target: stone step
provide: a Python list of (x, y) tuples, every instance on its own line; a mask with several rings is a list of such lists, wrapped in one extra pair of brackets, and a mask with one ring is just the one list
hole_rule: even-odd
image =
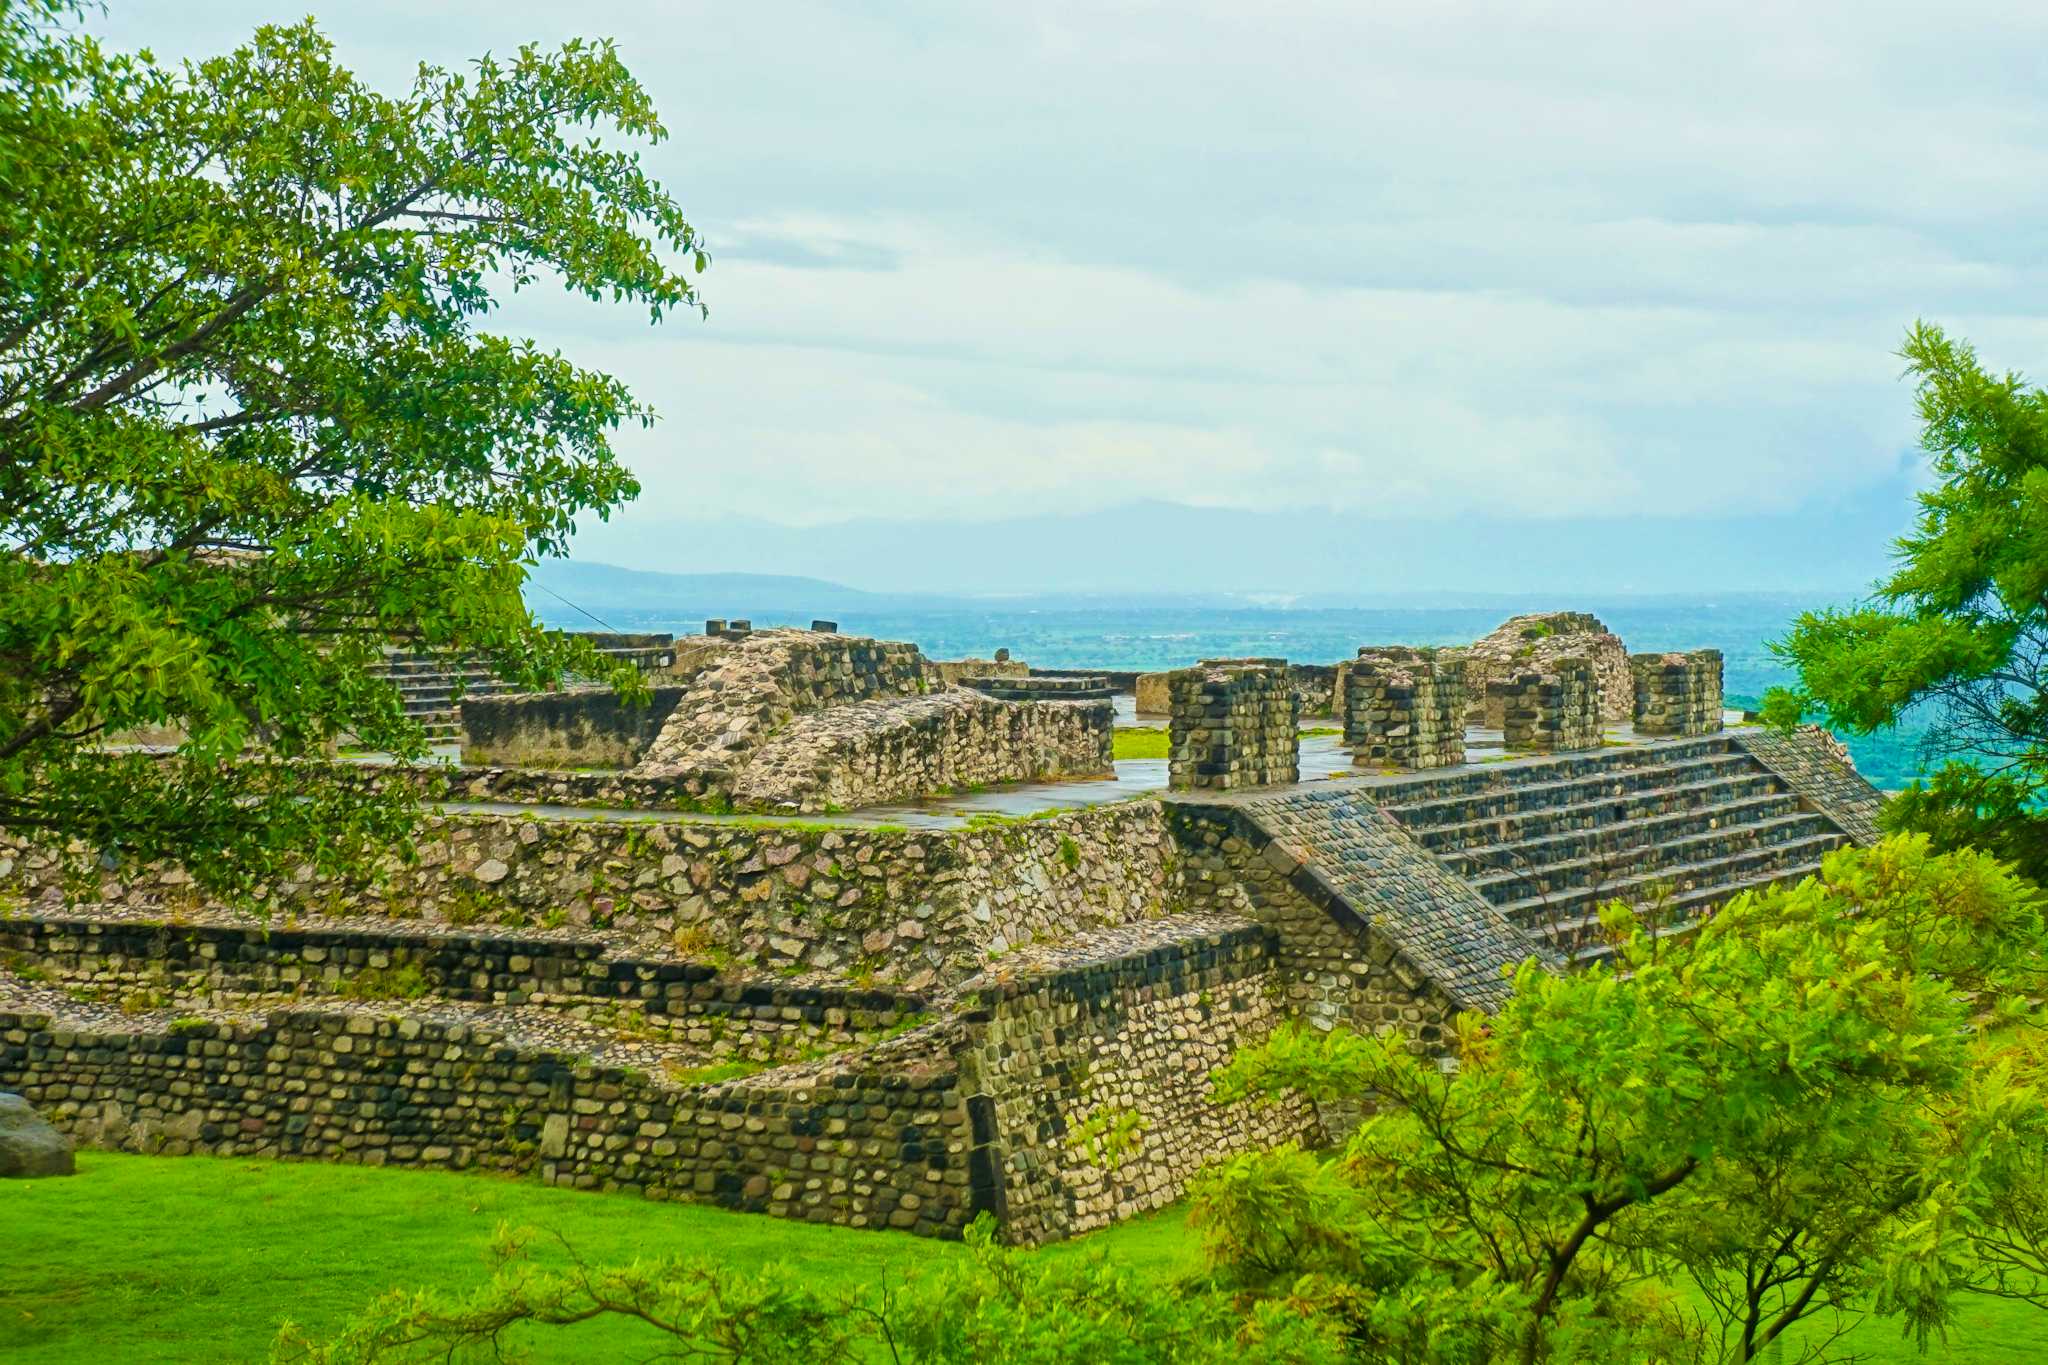
[(1443, 864), (1462, 875), (1475, 876), (1509, 867), (1546, 865), (1594, 854), (1621, 850), (1654, 840), (1681, 838), (1706, 831), (1802, 813), (1808, 808), (1796, 794), (1780, 790), (1769, 794), (1698, 806), (1658, 815), (1568, 829), (1520, 839), (1436, 849)]
[(1517, 756), (1506, 761), (1478, 764), (1453, 773), (1419, 775), (1390, 786), (1382, 805), (1409, 805), (1630, 772), (1635, 770), (1665, 768), (1699, 760), (1743, 753), (1726, 734), (1694, 739), (1617, 746), (1582, 752), (1545, 756)]
[[(1673, 915), (1668, 922), (1652, 927), (1652, 935), (1661, 939), (1689, 933), (1705, 921), (1711, 911), (1742, 893), (1761, 891), (1774, 885), (1795, 883), (1820, 872), (1820, 859), (1814, 859), (1774, 870), (1767, 875), (1703, 888), (1674, 898), (1668, 905)], [(1570, 946), (1551, 939), (1574, 967), (1585, 967), (1614, 958), (1617, 946), (1608, 939), (1595, 916), (1590, 929), (1580, 929), (1577, 942)]]
[(1487, 818), (1628, 796), (1661, 788), (1684, 786), (1710, 779), (1765, 771), (1750, 757), (1741, 753), (1719, 753), (1654, 765), (1637, 765), (1462, 794), (1414, 800), (1392, 795), (1381, 803), (1405, 825), (1413, 829), (1469, 823)]
[[(1424, 847), (1441, 855), (1476, 846), (1517, 842), (1557, 833), (1615, 825), (1756, 798), (1786, 794), (1782, 783), (1773, 775), (1752, 763), (1746, 773), (1562, 805), (1510, 811), (1457, 823), (1408, 829)], [(1407, 827), (1406, 812), (1396, 807), (1389, 813)]]
[(1713, 904), (1760, 878), (1766, 883), (1782, 877), (1781, 869), (1818, 864), (1821, 856), (1849, 842), (1847, 836), (1836, 831), (1752, 848), (1719, 857), (1684, 864), (1598, 886), (1588, 886), (1497, 903), (1502, 915), (1530, 932), (1555, 939), (1557, 932), (1598, 922), (1598, 907), (1614, 901), (1636, 903), (1660, 888), (1669, 888), (1674, 907), (1703, 896)]
[[(1623, 878), (1637, 880), (1667, 868), (1692, 864), (1708, 858), (1805, 839), (1829, 836), (1839, 832), (1825, 817), (1812, 813), (1797, 813), (1697, 832), (1686, 836), (1645, 840), (1623, 847), (1545, 863), (1506, 861), (1495, 863), (1493, 870), (1468, 877), (1493, 903), (1504, 904), (1541, 892), (1554, 896), (1568, 890), (1617, 884)], [(1512, 845), (1503, 856), (1512, 857)]]

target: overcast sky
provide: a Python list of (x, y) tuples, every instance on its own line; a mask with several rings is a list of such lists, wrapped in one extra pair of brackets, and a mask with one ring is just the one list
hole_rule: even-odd
[[(1911, 3), (1469, 5), (1454, 3), (1003, 3), (854, 4), (350, 1), (317, 14), (347, 63), (394, 90), (420, 59), (443, 63), (579, 33), (614, 37), (674, 134), (647, 157), (710, 241), (709, 320), (678, 316), (650, 332), (639, 309), (601, 310), (550, 298), (513, 314), (541, 339), (626, 378), (665, 418), (620, 440), (646, 491), (621, 528), (588, 535), (578, 554), (648, 567), (710, 568), (672, 560), (678, 521), (736, 517), (800, 524), (870, 517), (969, 520), (1098, 510), (1144, 499), (1269, 512), (1319, 508), (1375, 517), (1730, 515), (1799, 509), (1828, 494), (1897, 484), (1915, 435), (1895, 348), (1916, 315), (1969, 335), (1995, 364), (2048, 372), (2042, 245), (2048, 197), (2047, 6)], [(225, 0), (110, 0), (100, 31), (168, 57), (210, 53), (306, 6)]]

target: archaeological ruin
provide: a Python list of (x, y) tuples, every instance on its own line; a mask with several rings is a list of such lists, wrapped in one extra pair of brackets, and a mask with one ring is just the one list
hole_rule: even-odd
[[(1164, 674), (1034, 669), (1016, 659), (933, 661), (911, 644), (719, 619), (701, 635), (598, 638), (647, 674), (652, 702), (637, 707), (594, 685), (514, 695), (459, 662), (393, 653), (385, 672), (449, 760), (410, 768), (353, 759), (363, 781), (415, 783), (429, 802), (417, 848), (344, 885), (304, 869), (236, 908), (195, 897), (187, 869), (14, 840), (0, 850), (0, 1090), (18, 1092), (81, 1145), (495, 1171), (806, 1220), (951, 1237), (984, 1212), (1015, 1242), (1052, 1241), (1171, 1203), (1206, 1159), (1283, 1142), (1325, 1143), (1348, 1119), (1307, 1104), (1214, 1104), (1208, 1075), (1284, 1018), (1400, 1033), (1425, 1053), (1447, 1054), (1456, 1014), (1498, 1010), (1519, 964), (1586, 971), (1614, 956), (1600, 908), (1620, 900), (1677, 935), (1741, 891), (1809, 874), (1830, 849), (1875, 840), (1878, 796), (1824, 731), (1773, 732), (1724, 711), (1717, 653), (1635, 653), (1583, 612), (1518, 617), (1466, 648), (1421, 649), (1366, 642), (1346, 661), (1206, 660)], [(1152, 716), (1169, 730), (1166, 759), (1115, 760), (1115, 731)], [(1318, 716), (1336, 721), (1339, 774), (1305, 766), (1301, 733)]]

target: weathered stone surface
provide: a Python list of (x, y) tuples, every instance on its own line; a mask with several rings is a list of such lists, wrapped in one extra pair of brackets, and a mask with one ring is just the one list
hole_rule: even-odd
[(1538, 667), (1494, 679), (1488, 684), (1489, 708), (1498, 703), (1501, 714), (1504, 746), (1509, 750), (1557, 753), (1599, 748), (1602, 742), (1598, 676), (1591, 662), (1574, 656), (1555, 657)]
[[(772, 971), (828, 969), (870, 971), (879, 982), (903, 984), (926, 972), (950, 982), (975, 973), (998, 932), (1010, 946), (1054, 939), (1167, 911), (1178, 903), (1174, 844), (1156, 803), (1124, 803), (1008, 825), (939, 831), (801, 827), (670, 820), (526, 820), (515, 816), (435, 814), (423, 821), (417, 862), (389, 861), (365, 888), (316, 875), (312, 868), (265, 888), (268, 914), (405, 920), (518, 929), (560, 924), (632, 943), (684, 934), (742, 968)], [(97, 899), (158, 910), (193, 904), (188, 879), (174, 866), (132, 866), (101, 874)], [(0, 840), (14, 855), (0, 886), (30, 902), (70, 894), (58, 854)], [(896, 928), (912, 909), (925, 937), (878, 954), (862, 947), (867, 935)]]
[(750, 809), (816, 812), (833, 808), (850, 809), (972, 786), (1112, 773), (1114, 705), (1108, 701), (1011, 701), (954, 688), (932, 695), (843, 706), (794, 719), (756, 752), (731, 785), (734, 804)]
[(1462, 651), (1364, 646), (1346, 673), (1344, 707), (1345, 743), (1354, 746), (1354, 761), (1361, 766), (1426, 769), (1460, 765), (1463, 761), (1466, 705), (1464, 668)]
[(26, 1099), (15, 1093), (0, 1092), (0, 1178), (29, 1178), (75, 1174), (75, 1165), (71, 1139), (40, 1117)]
[(1633, 728), (1638, 735), (1692, 736), (1717, 732), (1723, 728), (1723, 660), (1719, 650), (1701, 650), (1693, 652), (1630, 656), (1630, 665), (1634, 683)]
[(1175, 789), (1222, 790), (1293, 783), (1299, 780), (1299, 701), (1283, 660), (1273, 659), (1214, 660), (1170, 674), (1169, 784)]
[(1577, 612), (1549, 612), (1515, 616), (1465, 650), (1469, 724), (1503, 729), (1502, 700), (1490, 694), (1490, 683), (1517, 674), (1545, 670), (1556, 659), (1572, 656), (1587, 661), (1593, 669), (1599, 720), (1617, 724), (1630, 719), (1634, 693), (1627, 652), (1621, 640), (1592, 614)]
[(630, 767), (644, 754), (687, 689), (680, 683), (656, 683), (646, 704), (628, 705), (611, 687), (585, 686), (544, 693), (516, 693), (463, 699), (459, 704), (462, 729), (461, 749), (465, 763), (548, 769), (587, 767)]

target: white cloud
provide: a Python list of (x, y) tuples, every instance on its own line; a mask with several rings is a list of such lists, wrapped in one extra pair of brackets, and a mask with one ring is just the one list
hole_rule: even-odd
[[(633, 522), (742, 514), (801, 524), (858, 516), (999, 517), (1156, 498), (1220, 507), (1517, 515), (1785, 509), (1838, 486), (1890, 478), (1913, 431), (1892, 348), (1913, 316), (1933, 316), (1979, 336), (1993, 361), (2041, 371), (2048, 341), (2037, 226), (2048, 209), (2048, 117), (2031, 56), (2048, 36), (2048, 11), (2010, 5), (1582, 6), (1177, 3), (609, 5), (360, 2), (325, 18), (346, 59), (391, 84), (413, 65), (582, 32), (614, 34), (677, 135), (648, 156), (713, 241), (709, 324), (679, 317), (649, 334), (637, 313), (529, 297), (506, 316), (577, 357), (626, 376), (667, 420), (623, 441), (647, 488)], [(268, 14), (263, 5), (118, 5), (106, 26), (173, 56), (222, 47)]]

